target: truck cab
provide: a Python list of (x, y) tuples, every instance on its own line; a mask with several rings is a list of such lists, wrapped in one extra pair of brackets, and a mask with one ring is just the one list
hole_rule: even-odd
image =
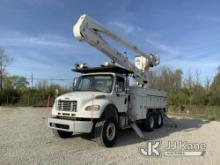
[[(103, 120), (110, 119), (115, 123), (115, 131), (120, 127), (119, 122), (119, 115), (124, 114), (128, 111), (128, 84), (127, 75), (132, 72), (117, 66), (111, 67), (84, 68), (73, 69), (74, 71), (82, 73), (81, 74), (74, 86), (73, 91), (57, 97), (52, 108), (52, 117), (48, 119), (48, 124), (49, 128), (52, 128), (55, 133), (62, 137), (67, 137), (73, 133), (89, 133), (93, 132), (97, 123)], [(110, 133), (112, 128), (109, 128)]]

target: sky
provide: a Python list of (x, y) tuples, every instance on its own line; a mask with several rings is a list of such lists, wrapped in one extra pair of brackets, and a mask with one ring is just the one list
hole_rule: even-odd
[[(174, 69), (182, 69), (185, 77), (188, 73), (197, 71), (204, 82), (208, 77), (211, 81), (216, 72), (220, 62), (220, 1), (188, 0), (94, 0), (0, 0), (0, 47), (4, 49), (6, 55), (13, 59), (7, 70), (10, 75), (21, 75), (30, 78), (32, 73), (35, 79), (66, 79), (67, 83), (71, 82), (75, 75), (71, 70), (75, 63), (86, 63), (90, 66), (97, 66), (109, 60), (106, 56), (89, 45), (79, 41), (73, 37), (72, 28), (81, 14), (86, 14), (96, 19), (112, 31), (147, 53), (154, 53), (160, 56), (161, 60), (160, 66), (168, 66)], [(128, 53), (129, 60), (134, 61), (134, 54)]]

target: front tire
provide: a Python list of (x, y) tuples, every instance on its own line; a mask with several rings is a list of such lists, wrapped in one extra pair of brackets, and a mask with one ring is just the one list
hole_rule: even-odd
[(114, 145), (117, 138), (118, 132), (118, 125), (115, 119), (111, 118), (110, 119), (98, 121), (95, 126), (95, 128), (94, 132), (96, 141), (99, 145), (108, 147), (112, 147)]
[(58, 130), (53, 129), (52, 131), (55, 136), (62, 138), (68, 138), (72, 136), (73, 132), (69, 132)]

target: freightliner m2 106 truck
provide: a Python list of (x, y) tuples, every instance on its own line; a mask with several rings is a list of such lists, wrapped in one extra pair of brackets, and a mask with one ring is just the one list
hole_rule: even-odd
[[(114, 146), (119, 130), (129, 128), (133, 128), (137, 135), (144, 139), (144, 135), (142, 131), (152, 131), (155, 129), (162, 127), (165, 113), (167, 110), (167, 99), (166, 92), (159, 90), (149, 88), (148, 85), (147, 72), (149, 68), (159, 64), (159, 57), (152, 54), (145, 54), (135, 46), (132, 45), (109, 30), (92, 18), (86, 15), (82, 15), (73, 27), (73, 33), (75, 37), (81, 41), (85, 41), (102, 52), (109, 57), (113, 61), (104, 64), (99, 67), (90, 67), (85, 64), (76, 64), (73, 71), (80, 73), (81, 75), (74, 84), (74, 88), (72, 92), (57, 97), (52, 108), (52, 116), (48, 120), (48, 127), (51, 128), (54, 134), (62, 138), (67, 138), (75, 134), (86, 133), (93, 134), (98, 144), (108, 147)], [(130, 62), (127, 57), (111, 46), (105, 38), (106, 36), (135, 52), (136, 55), (134, 64)], [(131, 87), (130, 82), (133, 78), (137, 85)]]

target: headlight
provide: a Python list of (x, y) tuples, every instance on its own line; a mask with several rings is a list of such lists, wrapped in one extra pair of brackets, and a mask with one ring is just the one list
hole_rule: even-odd
[(90, 105), (92, 106), (88, 106), (84, 109), (87, 111), (96, 111), (100, 110), (100, 105)]

